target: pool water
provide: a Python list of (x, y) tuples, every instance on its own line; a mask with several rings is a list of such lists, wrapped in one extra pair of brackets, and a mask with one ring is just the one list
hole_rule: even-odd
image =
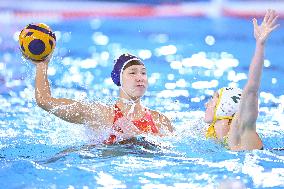
[(55, 53), (49, 68), (49, 75), (53, 96), (92, 101), (98, 100), (107, 103), (113, 103), (119, 90), (111, 81), (110, 76), (113, 60), (123, 53), (128, 52), (138, 55), (144, 60), (147, 68), (150, 85), (142, 103), (151, 108), (163, 112), (171, 118), (176, 131), (176, 136), (160, 138), (148, 136), (141, 137), (133, 144), (108, 146), (100, 145), (99, 138), (104, 135), (102, 129), (91, 131), (88, 127), (65, 122), (42, 110), (36, 105), (34, 97), (34, 65), (22, 59), (16, 39), (19, 32), (28, 22), (1, 22), (0, 45), (0, 167), (0, 178), (1, 188), (159, 188), (215, 188), (221, 185), (229, 184), (250, 188), (284, 188), (284, 151), (273, 150), (284, 147), (284, 109), (283, 80), (284, 66), (282, 56), (284, 49), (284, 21), (280, 20), (281, 27), (273, 33), (267, 44), (265, 65), (260, 94), (260, 112), (257, 124), (257, 130), (263, 140), (265, 149), (246, 152), (236, 152), (228, 151), (219, 144), (204, 138), (205, 125), (202, 121), (204, 104), (217, 88), (224, 86), (244, 86), (249, 64), (254, 50), (253, 28), (249, 18), (241, 18), (225, 17), (212, 19), (203, 17), (140, 17), (136, 18), (126, 17), (110, 17), (61, 20), (54, 19), (45, 21), (56, 33), (58, 41)]

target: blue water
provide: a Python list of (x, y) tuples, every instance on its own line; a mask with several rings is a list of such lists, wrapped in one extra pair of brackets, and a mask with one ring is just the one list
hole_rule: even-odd
[[(145, 139), (139, 138), (134, 144), (107, 146), (98, 145), (86, 148), (97, 136), (103, 136), (103, 131), (93, 133), (86, 127), (65, 122), (43, 111), (35, 104), (34, 93), (34, 66), (21, 58), (16, 39), (17, 33), (28, 23), (15, 21), (9, 22), (1, 22), (0, 45), (0, 164), (0, 188), (171, 188), (214, 188), (228, 182), (252, 188), (284, 188), (284, 152), (272, 149), (284, 147), (284, 102), (283, 89), (284, 83), (282, 79), (284, 68), (282, 55), (284, 51), (284, 20), (280, 20), (282, 26), (273, 33), (267, 44), (265, 65), (260, 96), (260, 115), (258, 119), (257, 130), (264, 142), (265, 150), (261, 151), (257, 150), (249, 152), (231, 152), (213, 141), (205, 140), (203, 133), (206, 126), (202, 121), (204, 104), (214, 90), (222, 86), (233, 85), (243, 87), (254, 48), (251, 19), (232, 18), (226, 17), (215, 19), (191, 17), (182, 17), (160, 18), (146, 17), (148, 18), (104, 18), (64, 20), (45, 20), (56, 33), (58, 39), (55, 54), (49, 68), (49, 75), (53, 96), (90, 100), (99, 100), (107, 103), (114, 102), (118, 89), (111, 83), (109, 78), (113, 60), (126, 51), (136, 54), (145, 59), (150, 83), (149, 89), (142, 102), (147, 106), (163, 112), (171, 118), (176, 131), (176, 137), (154, 138), (147, 135)], [(71, 151), (63, 156), (57, 154), (67, 149)]]

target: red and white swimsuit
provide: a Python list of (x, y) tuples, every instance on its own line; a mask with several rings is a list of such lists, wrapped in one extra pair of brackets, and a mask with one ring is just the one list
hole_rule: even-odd
[[(149, 110), (147, 109), (145, 109), (145, 114), (142, 118), (137, 120), (133, 120), (132, 122), (137, 128), (143, 132), (148, 133), (157, 133), (159, 132), (157, 127), (156, 127), (151, 114)], [(115, 123), (118, 119), (123, 117), (124, 116), (122, 112), (118, 106), (116, 104), (115, 106), (114, 115), (114, 119), (113, 124), (115, 124)], [(108, 139), (104, 141), (104, 144), (113, 144), (115, 143), (117, 138), (116, 137), (115, 135), (110, 135)], [(123, 131), (119, 129), (118, 129), (121, 133)]]

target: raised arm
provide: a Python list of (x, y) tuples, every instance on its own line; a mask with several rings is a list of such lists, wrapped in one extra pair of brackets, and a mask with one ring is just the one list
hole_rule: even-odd
[(268, 10), (265, 15), (264, 19), (260, 25), (257, 24), (257, 21), (254, 17), (253, 21), (254, 31), (254, 35), (256, 42), (255, 52), (249, 69), (248, 80), (243, 90), (241, 103), (238, 116), (242, 124), (254, 126), (258, 115), (258, 94), (260, 86), (264, 59), (265, 44), (271, 32), (276, 29), (279, 25), (277, 21), (278, 16), (274, 10)]
[(48, 57), (45, 61), (34, 63), (36, 65), (35, 88), (35, 96), (37, 104), (42, 108), (47, 111), (66, 121), (74, 123), (83, 124), (98, 118), (100, 111), (101, 116), (105, 115), (104, 111), (107, 111), (107, 107), (103, 107), (103, 105), (97, 104), (87, 104), (73, 100), (69, 99), (61, 98), (56, 98), (52, 97), (49, 84), (47, 72), (48, 68), (48, 63), (50, 59)]

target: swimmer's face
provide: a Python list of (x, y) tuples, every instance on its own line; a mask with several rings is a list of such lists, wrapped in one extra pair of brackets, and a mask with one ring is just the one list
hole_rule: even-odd
[(209, 123), (209, 124), (213, 122), (214, 116), (214, 110), (217, 104), (218, 98), (219, 96), (217, 92), (215, 92), (211, 99), (206, 103), (205, 104), (205, 109), (206, 107), (205, 113), (204, 122)]
[(125, 90), (127, 94), (134, 98), (139, 98), (143, 96), (146, 91), (148, 87), (148, 81), (147, 76), (146, 69), (144, 65), (131, 65), (124, 70), (122, 74), (122, 86), (124, 90)]

